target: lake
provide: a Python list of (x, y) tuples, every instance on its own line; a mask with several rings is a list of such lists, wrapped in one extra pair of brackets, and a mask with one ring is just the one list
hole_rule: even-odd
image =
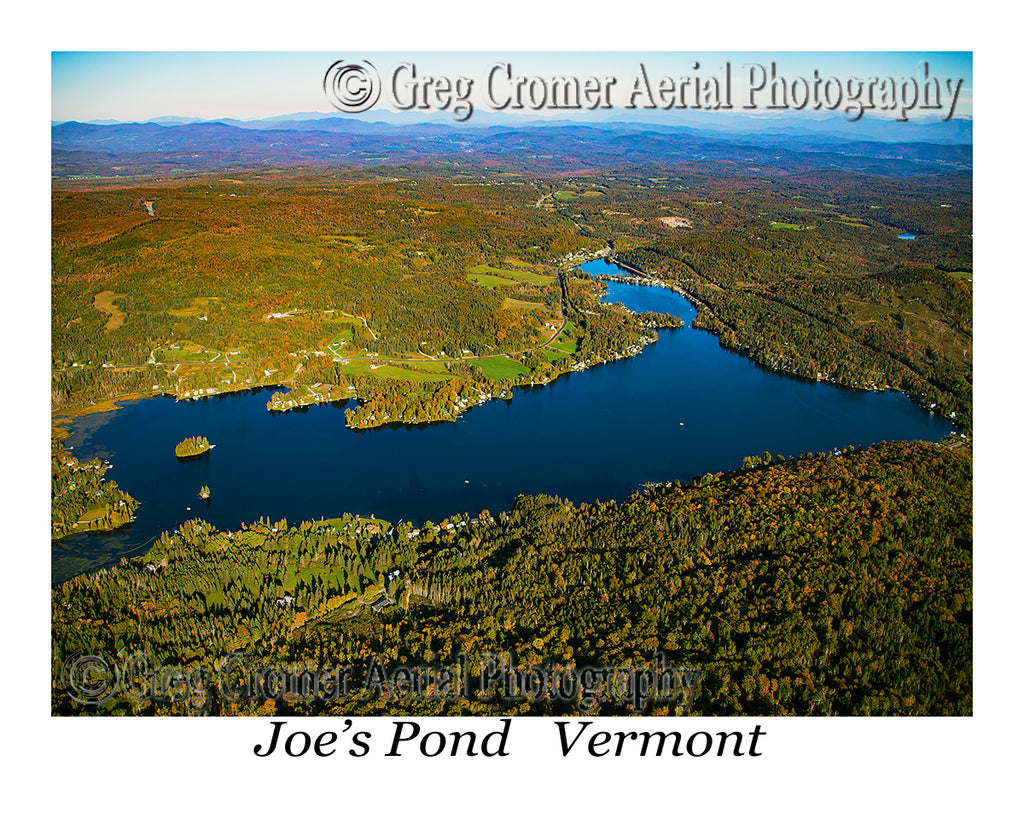
[[(156, 537), (197, 516), (227, 531), (263, 516), (292, 523), (350, 512), (392, 521), (437, 522), (455, 513), (498, 512), (511, 506), (519, 494), (547, 493), (578, 502), (626, 498), (646, 482), (686, 481), (703, 474), (739, 468), (745, 456), (765, 453), (790, 456), (888, 440), (939, 440), (954, 428), (950, 422), (924, 410), (902, 394), (855, 391), (780, 375), (720, 347), (715, 337), (689, 326), (696, 311), (685, 298), (662, 288), (610, 283), (606, 300), (619, 301), (638, 311), (669, 312), (686, 320), (687, 328), (660, 331), (659, 340), (635, 356), (565, 376), (548, 385), (517, 390), (512, 401), (496, 400), (471, 409), (456, 422), (419, 427), (394, 426), (358, 431), (345, 427), (344, 405), (321, 405), (281, 414), (266, 411), (271, 389), (178, 402), (166, 396), (130, 402), (117, 411), (81, 417), (70, 424), (67, 444), (82, 461), (97, 456), (113, 462), (107, 477), (141, 502), (135, 522), (113, 533), (77, 534), (52, 545), (52, 581), (56, 583), (145, 552)], [(199, 458), (179, 463), (173, 452), (176, 443), (194, 434), (206, 436), (216, 448)], [(614, 269), (597, 260), (583, 267), (594, 274)], [(212, 498), (201, 501), (196, 495), (202, 485), (210, 486)]]

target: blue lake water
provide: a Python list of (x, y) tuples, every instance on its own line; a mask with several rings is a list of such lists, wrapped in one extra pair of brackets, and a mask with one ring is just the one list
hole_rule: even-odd
[[(282, 414), (266, 411), (270, 389), (182, 402), (162, 397), (131, 402), (116, 411), (76, 419), (67, 443), (78, 458), (106, 457), (115, 467), (106, 475), (141, 502), (135, 522), (113, 533), (75, 535), (52, 545), (52, 578), (54, 583), (146, 551), (157, 536), (196, 516), (226, 530), (265, 516), (295, 522), (351, 512), (389, 520), (438, 521), (457, 512), (501, 511), (522, 494), (549, 493), (577, 502), (626, 498), (645, 483), (678, 480), (741, 467), (744, 456), (766, 452), (790, 456), (888, 440), (939, 440), (954, 427), (947, 421), (929, 413), (901, 394), (853, 391), (779, 375), (719, 346), (716, 337), (688, 327), (664, 332), (639, 355), (566, 376), (550, 384), (517, 391), (512, 401), (496, 400), (471, 409), (455, 423), (358, 431), (346, 428), (343, 406), (322, 405)], [(623, 302), (632, 309), (674, 313), (690, 322), (696, 312), (686, 299), (665, 289), (610, 283), (607, 300)], [(173, 452), (175, 444), (191, 435), (205, 435), (216, 447), (200, 458), (179, 463)], [(591, 274), (610, 270), (600, 261), (584, 266)], [(212, 497), (205, 502), (196, 496), (202, 484), (211, 487)]]

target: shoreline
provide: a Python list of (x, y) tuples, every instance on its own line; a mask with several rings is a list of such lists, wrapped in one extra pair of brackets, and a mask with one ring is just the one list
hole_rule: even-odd
[(69, 437), (65, 425), (77, 419), (88, 415), (115, 411), (122, 408), (120, 404), (127, 402), (153, 397), (162, 393), (148, 395), (144, 393), (133, 393), (109, 398), (99, 402), (69, 408), (51, 409), (51, 435), (59, 439)]
[[(117, 411), (126, 402), (155, 397), (173, 397), (179, 401), (193, 401), (239, 392), (262, 389), (285, 390), (278, 402), (268, 401), (267, 412), (283, 413), (311, 406), (346, 403), (355, 399), (358, 408), (362, 406), (358, 392), (349, 386), (341, 396), (333, 394), (341, 385), (269, 383), (240, 387), (232, 383), (227, 389), (211, 387), (182, 394), (165, 390), (116, 396), (85, 406), (51, 411), (51, 427), (53, 436), (61, 440), (69, 435), (66, 425), (83, 416), (96, 413)], [(657, 341), (642, 334), (637, 346), (612, 357), (573, 363), (549, 378), (525, 381), (510, 379), (486, 385), (479, 394), (479, 399), (452, 405), (449, 412), (437, 417), (416, 418), (412, 420), (386, 417), (352, 424), (346, 415), (346, 426), (353, 429), (371, 429), (392, 424), (419, 427), (436, 423), (455, 422), (469, 409), (497, 399), (511, 400), (515, 389), (522, 387), (535, 387), (553, 383), (563, 376), (639, 354), (646, 345)], [(630, 272), (629, 276), (613, 273), (587, 274), (595, 281), (614, 281), (635, 286), (659, 287), (686, 298), (699, 312), (702, 308), (715, 320), (722, 322), (707, 304), (674, 282), (654, 277), (613, 257), (611, 264)], [(785, 376), (862, 392), (882, 393), (892, 391), (905, 395), (924, 410), (935, 414), (937, 408), (925, 401), (924, 397), (888, 386), (848, 384), (828, 376), (815, 378), (761, 362), (748, 350), (721, 345), (726, 349), (741, 355), (770, 371)], [(383, 364), (405, 363), (406, 359), (382, 359), (375, 357), (365, 360)], [(696, 317), (691, 323), (692, 328), (704, 330), (721, 341), (722, 336), (698, 324)], [(522, 353), (544, 348), (559, 335), (558, 331), (547, 341)], [(940, 412), (941, 416), (954, 423), (961, 432), (960, 419)], [(599, 252), (591, 258), (573, 268), (580, 271), (582, 264), (605, 257), (605, 253)], [(450, 358), (450, 362), (481, 361), (480, 357)], [(304, 387), (310, 394), (295, 395)], [(499, 357), (509, 357), (518, 353), (510, 353)], [(326, 396), (316, 391), (325, 389)]]
[[(69, 436), (65, 426), (76, 419), (90, 414), (117, 411), (124, 402), (157, 397), (172, 397), (177, 401), (194, 401), (251, 390), (287, 390), (276, 394), (280, 399), (268, 401), (267, 412), (282, 413), (317, 405), (346, 403), (351, 400), (362, 401), (357, 391), (350, 386), (313, 384), (274, 383), (218, 386), (192, 390), (186, 393), (164, 390), (115, 396), (95, 403), (51, 411), (53, 434), (61, 439)], [(516, 388), (542, 386), (553, 382), (566, 375), (639, 354), (646, 345), (657, 341), (656, 331), (652, 338), (649, 333), (666, 327), (645, 327), (641, 331), (637, 343), (621, 353), (584, 361), (574, 361), (571, 354), (565, 358), (571, 363), (547, 378), (529, 379), (527, 375), (495, 382), (479, 382), (478, 399), (451, 405), (450, 412), (437, 417), (418, 418), (414, 420), (383, 418), (352, 424), (346, 417), (346, 426), (355, 429), (370, 429), (394, 423), (415, 427), (444, 422), (455, 422), (467, 410), (495, 399), (511, 400)], [(445, 362), (476, 362), (492, 358), (509, 358), (545, 348), (560, 335), (565, 326), (564, 321), (562, 327), (547, 340), (526, 350), (482, 358), (478, 356), (446, 359)], [(378, 364), (410, 363), (405, 359), (386, 359), (378, 357), (347, 359), (351, 361), (368, 361)], [(589, 262), (604, 256), (599, 251)], [(668, 289), (674, 289), (666, 283), (658, 283)], [(304, 388), (307, 392), (301, 395), (296, 394)]]
[[(695, 329), (703, 331), (719, 339), (720, 346), (729, 351), (741, 355), (768, 371), (814, 383), (825, 383), (838, 388), (861, 392), (883, 393), (888, 392), (896, 392), (903, 395), (927, 412), (938, 415), (953, 423), (962, 437), (973, 438), (973, 433), (971, 429), (965, 433), (955, 412), (948, 414), (938, 411), (935, 403), (928, 403), (924, 396), (914, 394), (908, 391), (895, 388), (887, 384), (881, 387), (874, 385), (849, 384), (830, 376), (817, 375), (818, 377), (807, 376), (777, 365), (770, 365), (757, 359), (749, 349), (722, 344), (722, 334), (713, 332), (710, 328), (697, 323), (698, 315), (690, 325)], [(612, 262), (625, 270), (635, 271), (637, 275), (623, 276), (616, 274), (601, 274), (595, 278), (642, 286), (655, 286), (664, 288), (684, 297), (694, 305), (704, 309), (712, 319), (728, 326), (709, 305), (674, 283), (655, 278), (622, 262)]]

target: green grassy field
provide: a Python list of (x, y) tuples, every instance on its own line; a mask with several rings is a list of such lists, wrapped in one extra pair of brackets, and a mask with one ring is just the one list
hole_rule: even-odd
[(496, 276), (479, 274), (473, 274), (466, 277), (471, 281), (481, 286), (493, 289), (504, 286), (511, 286), (514, 282), (505, 278)]
[(428, 373), (437, 373), (443, 375), (447, 374), (446, 362), (439, 360), (418, 360), (414, 362), (408, 362), (418, 370)]
[(84, 513), (79, 517), (78, 522), (83, 524), (93, 522), (103, 517), (109, 512), (109, 505), (103, 505), (103, 506), (91, 509)]
[(494, 357), (479, 361), (478, 364), (488, 378), (493, 381), (499, 381), (507, 378), (520, 376), (529, 372), (528, 368), (518, 362), (512, 360), (504, 357)]
[(354, 339), (354, 331), (355, 325), (363, 325), (358, 319), (345, 316), (338, 316), (330, 320), (327, 325), (328, 330), (334, 333), (329, 344), (335, 344), (341, 341), (352, 343)]
[(497, 268), (490, 265), (480, 264), (468, 269), (470, 273), (479, 275), (496, 276), (516, 282), (524, 282), (536, 284), (549, 284), (552, 280), (552, 276), (540, 274), (528, 270)]
[[(340, 366), (340, 370), (345, 374), (355, 377), (400, 380), (422, 383), (446, 380), (451, 376), (437, 372), (427, 371), (421, 369), (411, 370), (387, 364), (377, 365), (375, 369), (370, 369), (371, 364), (367, 362), (354, 362)], [(424, 362), (425, 365), (433, 362)]]
[(201, 348), (196, 345), (183, 344), (175, 348), (167, 348), (154, 351), (154, 358), (159, 362), (164, 363), (187, 362), (207, 362), (218, 353), (214, 351)]
[(573, 354), (576, 350), (576, 340), (570, 337), (574, 326), (572, 322), (568, 322), (565, 327), (555, 339), (547, 345), (546, 349), (566, 355)]

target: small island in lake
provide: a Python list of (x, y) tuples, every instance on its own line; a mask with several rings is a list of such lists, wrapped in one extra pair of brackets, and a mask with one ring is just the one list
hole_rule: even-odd
[(209, 499), (211, 495), (210, 488), (205, 485), (200, 488), (198, 495), (200, 499)]
[(175, 455), (179, 458), (190, 458), (198, 456), (206, 452), (213, 447), (205, 436), (196, 436), (187, 438), (175, 446)]

